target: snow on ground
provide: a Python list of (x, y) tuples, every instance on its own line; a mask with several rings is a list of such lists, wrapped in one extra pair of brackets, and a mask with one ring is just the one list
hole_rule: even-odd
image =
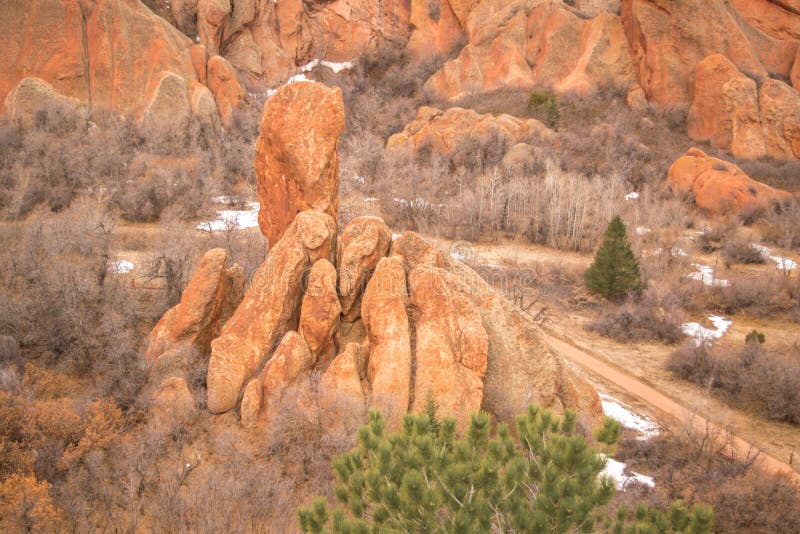
[(393, 241), (401, 237), (403, 235), (400, 233), (392, 233), (392, 239)]
[(775, 262), (777, 269), (786, 271), (790, 270), (797, 269), (798, 265), (794, 260), (787, 258), (772, 255), (772, 250), (762, 245), (756, 244), (750, 245), (759, 252), (766, 258)]
[(709, 321), (716, 327), (713, 330), (705, 327), (695, 322), (684, 323), (682, 326), (683, 333), (693, 338), (697, 347), (703, 344), (708, 344), (712, 343), (714, 339), (719, 339), (724, 335), (733, 323), (733, 322), (722, 317), (713, 315), (708, 317)]
[[(676, 247), (672, 247), (669, 252), (672, 257), (688, 257), (688, 253), (684, 250), (680, 248)], [(659, 256), (665, 251), (661, 248), (657, 248), (649, 252), (645, 252), (644, 255), (646, 256), (650, 255), (655, 256)]]
[(299, 69), (303, 72), (308, 72), (312, 70), (319, 65), (326, 67), (330, 69), (335, 73), (339, 73), (343, 70), (353, 69), (353, 62), (333, 62), (315, 59), (304, 65)]
[(648, 233), (651, 232), (651, 229), (643, 226), (638, 226), (640, 227), (636, 227), (636, 233), (639, 235), (643, 235)]
[(613, 459), (606, 457), (606, 464), (603, 470), (600, 472), (600, 476), (605, 476), (611, 478), (615, 483), (617, 489), (624, 490), (627, 484), (632, 482), (642, 484), (649, 487), (655, 487), (655, 483), (652, 477), (633, 472), (629, 475), (625, 474), (626, 464)]
[(363, 198), (363, 202), (375, 202), (379, 200), (378, 198), (373, 197)]
[(705, 285), (717, 287), (725, 287), (730, 285), (729, 280), (714, 278), (714, 270), (712, 267), (699, 264), (692, 264), (697, 270), (696, 272), (688, 274), (687, 277), (700, 281)]
[(127, 260), (117, 260), (109, 265), (109, 269), (113, 272), (119, 274), (125, 274), (131, 272), (136, 267), (133, 263)]
[(606, 394), (600, 393), (601, 402), (605, 415), (619, 422), (623, 427), (634, 430), (639, 433), (639, 440), (646, 440), (659, 434), (659, 428), (657, 424), (645, 416), (640, 415), (632, 411), (619, 400)]
[(624, 196), (625, 200), (637, 200), (639, 197), (639, 193), (634, 191), (634, 192), (629, 193)]
[(212, 221), (203, 222), (197, 225), (197, 229), (209, 231), (221, 231), (230, 229), (237, 230), (255, 227), (258, 227), (258, 212), (260, 206), (258, 202), (246, 202), (247, 210), (221, 210), (217, 212), (217, 218)]

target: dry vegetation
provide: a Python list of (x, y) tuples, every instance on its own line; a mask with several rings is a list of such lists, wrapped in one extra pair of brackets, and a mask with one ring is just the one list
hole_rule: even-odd
[[(319, 423), (288, 412), (276, 426), (285, 430), (269, 439), (241, 432), (232, 420), (201, 415), (196, 421), (159, 427), (148, 420), (142, 389), (147, 376), (142, 357), (147, 333), (165, 310), (176, 303), (201, 253), (214, 246), (226, 247), (249, 276), (265, 255), (260, 233), (229, 230), (206, 235), (193, 229), (197, 218), (209, 214), (211, 196), (252, 189), (254, 144), (259, 116), (256, 112), (239, 113), (234, 127), (221, 134), (204, 131), (198, 123), (179, 135), (144, 130), (135, 122), (99, 112), (86, 119), (54, 109), (39, 114), (31, 130), (0, 120), (0, 267), (0, 530), (9, 531), (289, 531), (296, 528), (294, 509), (311, 494), (331, 494), (330, 458), (351, 446), (354, 436), (321, 435)], [(686, 244), (683, 235), (706, 224), (687, 204), (662, 192), (666, 167), (691, 144), (682, 132), (685, 112), (634, 114), (613, 91), (585, 98), (560, 96), (556, 139), (551, 145), (533, 144), (528, 167), (511, 172), (501, 166), (506, 141), (494, 138), (446, 158), (428, 152), (413, 160), (385, 154), (385, 140), (413, 118), (420, 104), (451, 105), (428, 101), (420, 87), (441, 59), (414, 66), (399, 52), (365, 55), (353, 72), (324, 76), (343, 87), (348, 124), (341, 142), (342, 196), (378, 197), (381, 212), (397, 231), (406, 228), (443, 238), (482, 241), (508, 239), (583, 253), (595, 249), (610, 217), (619, 212), (627, 222), (648, 288), (641, 297), (615, 306), (584, 295), (580, 266), (523, 268), (511, 259), (503, 264), (517, 282), (508, 293), (542, 323), (556, 302), (603, 314), (592, 328), (621, 341), (657, 340), (671, 345), (683, 338), (679, 328), (686, 316), (712, 311), (761, 317), (780, 315), (800, 322), (800, 283), (797, 278), (738, 269), (759, 264), (737, 220), (703, 234), (694, 252), (721, 256), (730, 268), (731, 287), (706, 288), (685, 279), (690, 260), (664, 252)], [(659, 484), (652, 500), (660, 505), (678, 497), (715, 504), (719, 531), (792, 532), (800, 527), (775, 518), (799, 517), (797, 497), (784, 482), (770, 480), (704, 450), (692, 452), (682, 437), (663, 437), (651, 443), (630, 443), (624, 460), (656, 468)], [(768, 417), (798, 423), (798, 347), (772, 348), (768, 339), (765, 347), (682, 349), (674, 356), (678, 373)], [(752, 222), (749, 229), (765, 243), (787, 248), (800, 246), (800, 203)], [(527, 93), (505, 91), (457, 103), (480, 111), (530, 116)], [(741, 166), (755, 178), (791, 185), (794, 166), (765, 160)], [(135, 278), (109, 269), (122, 249), (144, 258)], [(345, 220), (362, 213), (358, 207), (340, 213)], [(202, 399), (203, 380), (201, 371), (194, 383)], [(639, 201), (625, 201), (625, 193), (639, 191)], [(652, 233), (635, 234), (638, 226), (654, 229)], [(147, 2), (166, 9), (169, 3)]]

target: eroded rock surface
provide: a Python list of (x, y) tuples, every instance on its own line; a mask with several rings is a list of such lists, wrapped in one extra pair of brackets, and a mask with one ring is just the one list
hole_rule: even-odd
[(338, 87), (331, 88), (319, 83), (300, 82), (283, 86), (267, 103), (262, 114), (261, 130), (256, 149), (256, 161), (257, 189), (260, 201), (259, 224), (262, 232), (268, 239), (271, 248), (275, 245), (298, 213), (307, 210), (318, 210), (336, 219), (339, 199), (338, 139), (344, 127), (344, 109), (341, 91)]
[(212, 342), (212, 349), (207, 378), (208, 394), (208, 408), (214, 413), (226, 412), (234, 407), (244, 384), (263, 364), (271, 353), (276, 343), (290, 330), (296, 330), (300, 314), (303, 274), (316, 262), (321, 259), (333, 260), (332, 244), (336, 236), (335, 223), (331, 217), (321, 212), (307, 211), (298, 214), (281, 239), (271, 249), (265, 262), (257, 269), (240, 305), (222, 330), (220, 336)]
[(387, 255), (392, 241), (391, 231), (384, 221), (377, 217), (365, 216), (353, 219), (344, 228), (341, 238), (341, 249), (338, 262), (339, 268), (339, 275), (338, 286), (341, 304), (341, 309), (346, 321), (353, 322), (361, 315), (361, 296), (368, 281), (380, 259)]

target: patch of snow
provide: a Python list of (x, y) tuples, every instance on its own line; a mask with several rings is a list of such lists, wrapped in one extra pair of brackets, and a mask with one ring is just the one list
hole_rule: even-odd
[(645, 440), (658, 435), (659, 431), (658, 425), (647, 417), (637, 414), (632, 411), (617, 399), (608, 395), (601, 393), (600, 396), (601, 402), (605, 415), (619, 422), (623, 427), (637, 431), (640, 435), (638, 439)]
[(354, 178), (355, 183), (364, 184), (366, 183), (366, 179), (363, 176), (357, 175)]
[(631, 200), (636, 200), (640, 197), (639, 193), (634, 191), (625, 195), (624, 198), (626, 201)]
[(450, 255), (454, 259), (462, 263), (466, 262), (467, 258), (466, 254), (462, 251), (458, 250), (453, 250)]
[(246, 202), (247, 210), (221, 210), (217, 212), (217, 217), (215, 220), (201, 223), (197, 225), (196, 229), (205, 230), (210, 232), (217, 231), (221, 231), (229, 229), (237, 230), (256, 227), (258, 226), (258, 212), (261, 205), (257, 202)]
[(393, 241), (401, 237), (403, 235), (400, 233), (392, 233), (392, 239)]
[(715, 328), (713, 330), (705, 327), (695, 322), (684, 323), (682, 326), (683, 333), (693, 338), (696, 346), (700, 346), (704, 344), (712, 344), (714, 339), (718, 339), (722, 337), (734, 322), (719, 316), (709, 316), (708, 318)]
[(653, 477), (648, 476), (633, 472), (629, 475), (625, 474), (626, 464), (618, 461), (611, 458), (605, 457), (606, 461), (606, 465), (600, 473), (600, 476), (608, 477), (612, 479), (619, 490), (625, 490), (627, 484), (631, 482), (638, 483), (653, 488), (655, 484)]
[(648, 233), (651, 232), (651, 229), (643, 226), (640, 226), (636, 228), (636, 233), (639, 235), (643, 235)]
[(379, 200), (378, 198), (373, 197), (363, 198), (363, 202), (375, 202)]
[(729, 280), (714, 278), (714, 270), (712, 267), (699, 264), (691, 264), (698, 270), (695, 272), (687, 275), (689, 278), (700, 281), (706, 286), (721, 287), (726, 287), (730, 285)]
[(112, 272), (119, 274), (125, 274), (130, 272), (136, 267), (133, 263), (127, 260), (119, 260), (112, 262), (109, 268)]
[(353, 68), (353, 62), (333, 62), (315, 59), (300, 67), (301, 72), (308, 72), (312, 70), (319, 65), (326, 67), (330, 69), (335, 73), (339, 73), (343, 70), (347, 70)]
[(786, 271), (790, 270), (797, 269), (798, 265), (794, 260), (787, 258), (772, 255), (772, 250), (762, 245), (756, 244), (750, 245), (766, 258), (775, 262), (778, 269)]
[(689, 257), (688, 253), (684, 250), (680, 248), (676, 247), (671, 247), (670, 252), (671, 256), (676, 257)]

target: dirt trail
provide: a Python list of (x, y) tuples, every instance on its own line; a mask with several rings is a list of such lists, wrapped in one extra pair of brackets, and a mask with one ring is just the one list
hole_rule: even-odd
[[(708, 430), (710, 435), (727, 436), (725, 429), (685, 407), (678, 402), (620, 369), (578, 348), (563, 340), (548, 334), (549, 341), (556, 352), (588, 371), (596, 374), (662, 412), (674, 418), (679, 422), (689, 422), (699, 431), (704, 432)], [(755, 464), (766, 472), (785, 475), (800, 488), (800, 474), (787, 464), (766, 453), (760, 452)], [(757, 448), (746, 441), (731, 434), (730, 441), (726, 448), (726, 452), (731, 453), (735, 451), (742, 452)]]

